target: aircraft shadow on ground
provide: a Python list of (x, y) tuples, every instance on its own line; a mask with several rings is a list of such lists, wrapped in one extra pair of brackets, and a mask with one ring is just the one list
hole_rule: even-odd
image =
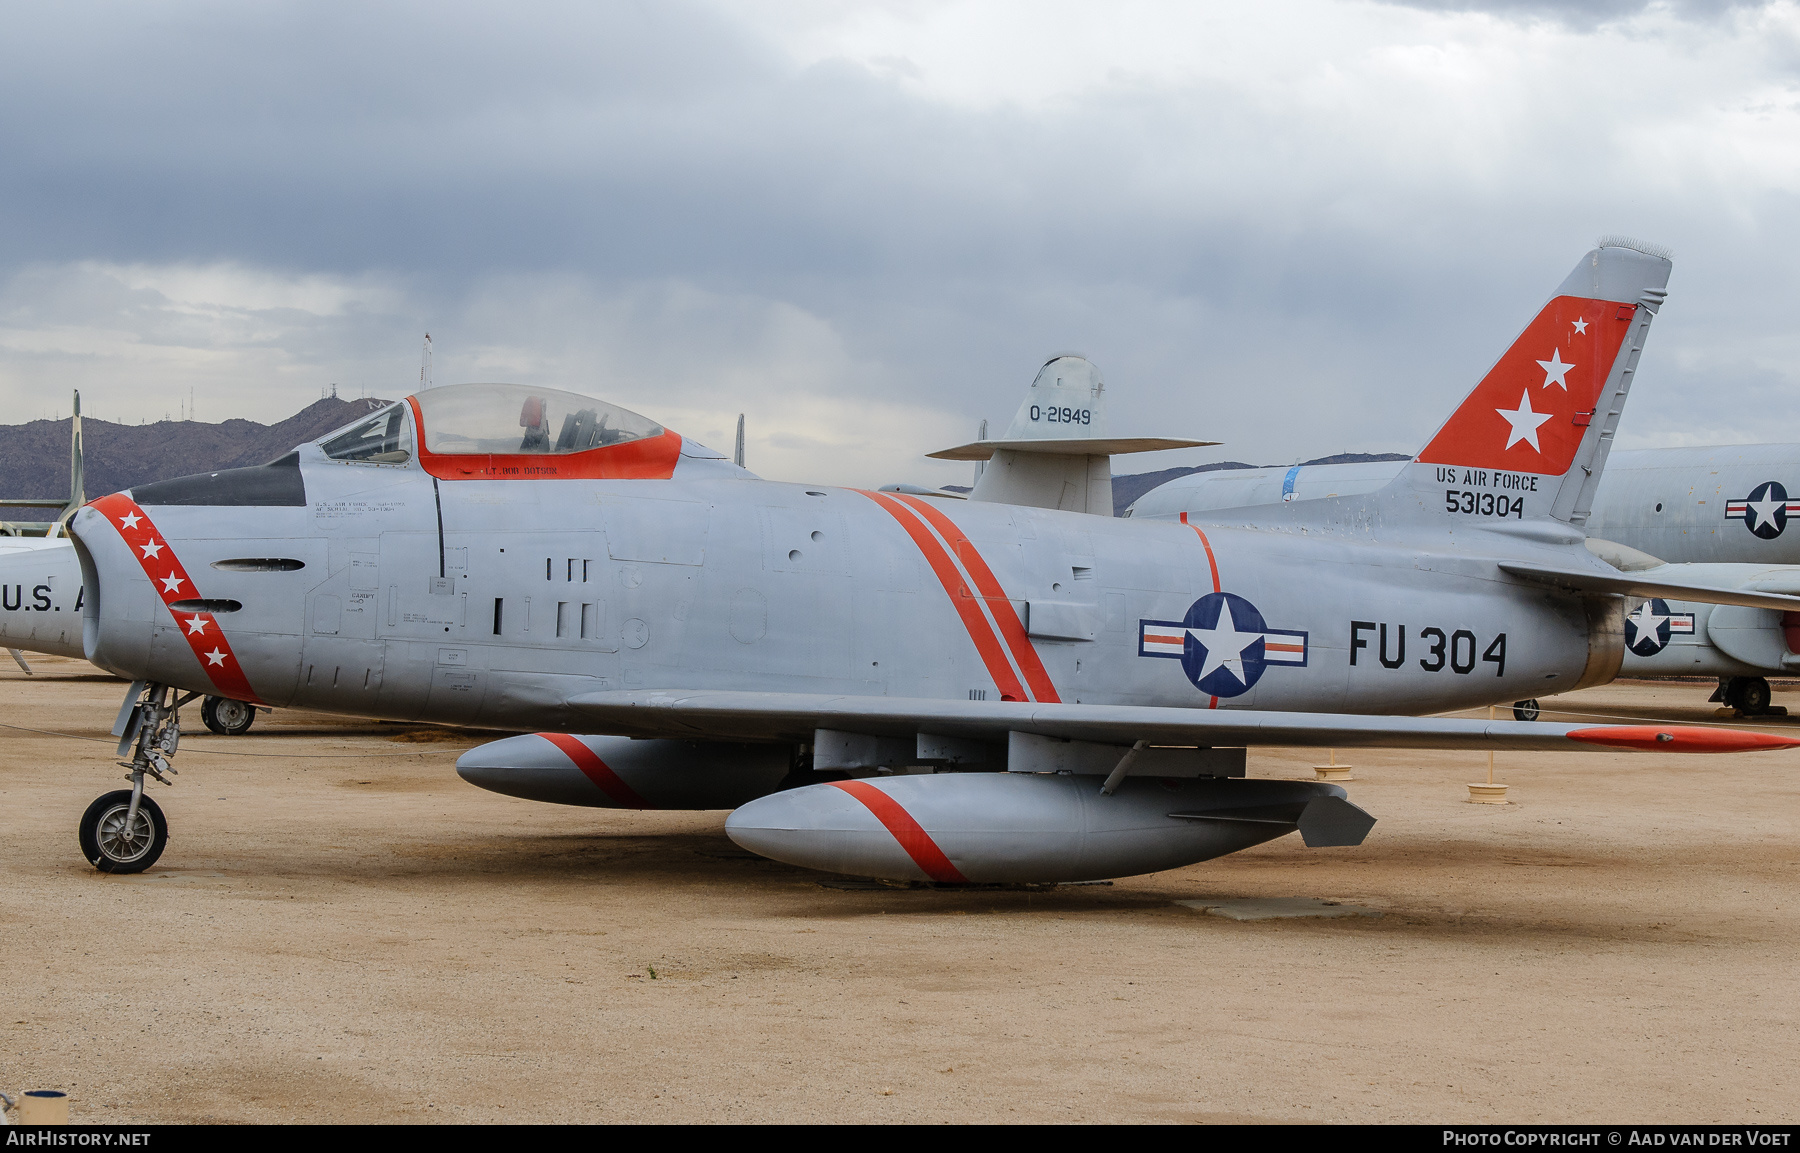
[[(1627, 852), (1617, 856), (1517, 847), (1498, 854), (1492, 843), (1421, 836), (1400, 838), (1355, 856), (1256, 862), (1252, 868), (1198, 865), (1160, 875), (1153, 891), (1123, 880), (1114, 885), (1068, 885), (1057, 887), (863, 887), (853, 879), (783, 864), (740, 850), (720, 832), (624, 833), (587, 832), (495, 837), (432, 847), (413, 845), (351, 869), (360, 881), (461, 884), (502, 881), (511, 884), (638, 886), (654, 891), (674, 886), (711, 888), (723, 900), (773, 900), (761, 915), (784, 917), (938, 916), (949, 912), (1155, 914), (1221, 931), (1365, 932), (1428, 939), (1490, 939), (1513, 948), (1601, 943), (1718, 943), (1744, 936), (1718, 920), (1702, 924), (1654, 903), (1658, 870), (1680, 870), (1690, 879), (1695, 862), (1688, 854)], [(1372, 905), (1383, 917), (1232, 923), (1173, 905), (1179, 899), (1316, 895)], [(1541, 901), (1532, 894), (1550, 870), (1559, 888), (1603, 892), (1609, 877), (1627, 870), (1636, 880), (1631, 890), (1577, 907), (1546, 893)], [(1493, 871), (1504, 886), (1500, 896), (1475, 897), (1469, 869)], [(1398, 893), (1392, 877), (1403, 873), (1412, 880)]]

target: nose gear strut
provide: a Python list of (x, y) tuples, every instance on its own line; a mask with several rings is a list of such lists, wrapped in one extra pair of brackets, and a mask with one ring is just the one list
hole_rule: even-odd
[(179, 709), (204, 694), (193, 692), (182, 695), (169, 685), (139, 681), (130, 686), (111, 733), (120, 737), (117, 753), (132, 759), (118, 762), (127, 772), (133, 788), (107, 793), (91, 804), (80, 822), (79, 837), (84, 856), (101, 872), (134, 873), (143, 871), (159, 858), (167, 841), (167, 823), (158, 805), (143, 793), (146, 774), (167, 786), (177, 772), (170, 763), (177, 751), (180, 739)]

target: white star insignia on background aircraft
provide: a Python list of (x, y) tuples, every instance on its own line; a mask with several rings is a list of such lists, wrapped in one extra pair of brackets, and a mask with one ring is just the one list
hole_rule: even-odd
[[(947, 882), (1078, 880), (1133, 874), (1193, 863), (1298, 830), (1309, 845), (1357, 845), (1375, 822), (1333, 784), (1244, 778), (1251, 744), (1699, 752), (1786, 748), (1800, 741), (1738, 730), (1481, 722), (1417, 716), (1607, 682), (1621, 667), (1626, 596), (1700, 594), (1759, 608), (1800, 609), (1800, 597), (1640, 580), (1592, 557), (1572, 522), (1587, 513), (1647, 328), (1663, 300), (1669, 260), (1638, 248), (1605, 245), (1589, 254), (1419, 456), (1374, 499), (1274, 506), (1221, 524), (1110, 515), (1110, 454), (1193, 443), (1110, 437), (1101, 426), (1099, 375), (1079, 356), (1047, 362), (1007, 436), (945, 451), (988, 462), (969, 500), (764, 481), (649, 419), (586, 396), (538, 387), (472, 384), (429, 389), (266, 466), (160, 482), (96, 500), (71, 521), (85, 577), (84, 652), (92, 662), (136, 681), (116, 725), (134, 787), (99, 797), (81, 822), (83, 852), (101, 870), (138, 871), (163, 852), (168, 825), (142, 784), (168, 770), (182, 705), (203, 694), (369, 716), (540, 730), (471, 749), (457, 763), (465, 780), (510, 795), (585, 806), (733, 809), (726, 830), (741, 845), (785, 862), (861, 875)], [(1574, 320), (1588, 324), (1561, 408), (1532, 412), (1533, 350)], [(1499, 444), (1491, 413), (1523, 390), (1533, 437)], [(181, 591), (159, 592), (137, 547), (164, 541)], [(219, 627), (190, 638), (173, 613)]]
[(1648, 638), (1654, 638), (1663, 624), (1669, 620), (1668, 614), (1658, 615), (1654, 610), (1655, 600), (1647, 600), (1633, 613), (1626, 618), (1627, 625), (1631, 628), (1633, 634), (1627, 643), (1634, 648)]

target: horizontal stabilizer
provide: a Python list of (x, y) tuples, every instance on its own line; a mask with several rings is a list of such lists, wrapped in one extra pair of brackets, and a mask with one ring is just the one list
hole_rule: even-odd
[(1075, 353), (1053, 356), (1040, 368), (1010, 425), (1000, 437), (988, 439), (985, 421), (978, 440), (928, 454), (931, 458), (982, 462), (969, 498), (974, 501), (1035, 507), (1108, 516), (1114, 515), (1110, 457), (1120, 454), (1206, 446), (1217, 442), (1165, 437), (1118, 437), (1111, 435), (1106, 417), (1104, 381), (1095, 365)]
[[(911, 736), (921, 732), (999, 742), (1014, 732), (1128, 746), (1141, 739), (1153, 745), (1198, 747), (1279, 746), (1590, 751), (1653, 748), (1659, 752), (1736, 752), (1800, 747), (1800, 738), (1727, 728), (1658, 725), (1646, 739), (1637, 728), (1448, 718), (1030, 702), (1018, 702), (709, 690), (623, 690), (578, 695), (566, 702), (596, 733), (718, 740), (809, 742), (818, 729), (886, 736)], [(1614, 730), (1630, 740), (1607, 742)]]
[(1610, 575), (1589, 570), (1569, 569), (1518, 562), (1502, 562), (1499, 566), (1502, 570), (1529, 581), (1565, 591), (1669, 599), (1779, 611), (1800, 611), (1800, 597), (1753, 590), (1682, 584), (1655, 579), (1652, 575), (1656, 570)]
[(1172, 438), (1142, 437), (1077, 438), (1034, 440), (981, 440), (927, 454), (930, 458), (965, 461), (987, 461), (998, 451), (1004, 450), (1066, 455), (1114, 455), (1216, 445), (1220, 442)]

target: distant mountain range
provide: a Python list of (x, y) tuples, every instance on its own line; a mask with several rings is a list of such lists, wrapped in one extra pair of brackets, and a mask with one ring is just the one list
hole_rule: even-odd
[[(266, 463), (302, 443), (309, 442), (387, 404), (388, 400), (327, 398), (315, 402), (294, 415), (271, 426), (239, 418), (215, 424), (192, 421), (164, 421), (141, 425), (124, 425), (83, 417), (84, 489), (89, 499), (140, 484), (191, 474)], [(15, 499), (66, 497), (69, 487), (69, 420), (39, 420), (20, 425), (0, 426), (0, 497)], [(8, 509), (9, 520), (51, 519), (55, 510)]]

